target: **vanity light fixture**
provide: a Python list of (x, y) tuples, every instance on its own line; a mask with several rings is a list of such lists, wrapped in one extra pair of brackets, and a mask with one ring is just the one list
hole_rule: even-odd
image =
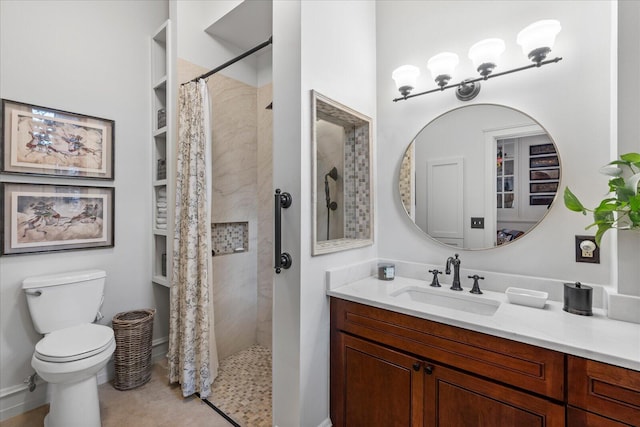
[(533, 63), (525, 66), (497, 73), (492, 72), (498, 67), (500, 55), (505, 51), (505, 44), (503, 40), (496, 38), (485, 39), (473, 45), (470, 49), (468, 55), (481, 77), (462, 80), (458, 83), (448, 84), (459, 61), (455, 53), (446, 52), (435, 55), (428, 60), (427, 66), (433, 78), (439, 87), (434, 89), (414, 94), (409, 93), (415, 88), (419, 70), (416, 66), (405, 65), (395, 70), (392, 76), (402, 96), (392, 100), (395, 102), (456, 87), (456, 97), (464, 102), (475, 98), (480, 90), (480, 81), (532, 68), (537, 68), (547, 64), (559, 62), (563, 58), (559, 57), (546, 60), (547, 55), (552, 51), (556, 36), (561, 30), (560, 23), (556, 20), (541, 20), (528, 26), (518, 33), (516, 41), (522, 48), (524, 53)]

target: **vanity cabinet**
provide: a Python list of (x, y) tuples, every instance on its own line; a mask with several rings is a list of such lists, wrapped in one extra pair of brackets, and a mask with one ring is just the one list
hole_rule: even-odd
[(331, 303), (331, 418), (334, 426), (471, 426), (565, 426), (564, 389), (564, 354), (377, 308), (332, 298)]
[(601, 426), (618, 426), (627, 425), (640, 426), (640, 372), (622, 368), (574, 356), (568, 356), (567, 366), (568, 392), (568, 403), (569, 407), (567, 415), (569, 427), (584, 426), (590, 427)]

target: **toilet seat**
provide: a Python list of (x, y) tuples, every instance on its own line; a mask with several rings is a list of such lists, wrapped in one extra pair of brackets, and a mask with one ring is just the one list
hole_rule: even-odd
[(60, 363), (75, 361), (91, 357), (104, 351), (111, 346), (114, 340), (114, 334), (111, 328), (103, 325), (91, 324), (83, 324), (51, 332), (36, 344), (35, 349), (34, 357), (40, 360), (49, 362)]

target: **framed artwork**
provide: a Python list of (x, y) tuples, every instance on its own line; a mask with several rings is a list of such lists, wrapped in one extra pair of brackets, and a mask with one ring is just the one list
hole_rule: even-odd
[(557, 191), (559, 182), (555, 181), (556, 182), (548, 182), (530, 183), (530, 193), (554, 193)]
[(557, 152), (553, 143), (548, 144), (530, 145), (529, 148), (529, 153), (532, 157), (534, 155), (549, 154), (554, 154)]
[(559, 161), (557, 156), (545, 156), (541, 157), (531, 157), (529, 160), (531, 169), (536, 168), (547, 168), (552, 167), (559, 166)]
[(6, 255), (97, 248), (114, 247), (114, 187), (91, 187), (41, 184), (1, 183), (0, 188), (0, 207), (2, 212), (0, 234), (3, 243), (0, 251), (0, 255)]
[(556, 168), (557, 169), (546, 169), (530, 170), (530, 181), (541, 180), (551, 180), (553, 179), (558, 180), (560, 175), (560, 170)]
[(530, 198), (530, 205), (534, 206), (535, 205), (550, 205), (553, 201), (555, 197), (555, 195), (531, 195)]
[(6, 173), (29, 174), (63, 177), (74, 177), (110, 180), (114, 180), (114, 140), (115, 122), (111, 120), (74, 113), (2, 99), (2, 130), (0, 146), (1, 157), (0, 172)]

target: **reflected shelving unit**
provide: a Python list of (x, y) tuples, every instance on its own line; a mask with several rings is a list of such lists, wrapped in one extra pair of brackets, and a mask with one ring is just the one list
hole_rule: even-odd
[(517, 144), (512, 140), (499, 140), (497, 143), (497, 210), (514, 210), (517, 206), (517, 195), (516, 188), (517, 182), (516, 174)]
[(173, 218), (172, 198), (174, 129), (174, 90), (173, 53), (171, 27), (171, 21), (167, 19), (151, 37), (150, 45), (151, 53), (151, 102), (152, 168), (152, 216), (151, 220), (152, 234), (152, 283), (168, 287), (171, 269), (171, 253)]

